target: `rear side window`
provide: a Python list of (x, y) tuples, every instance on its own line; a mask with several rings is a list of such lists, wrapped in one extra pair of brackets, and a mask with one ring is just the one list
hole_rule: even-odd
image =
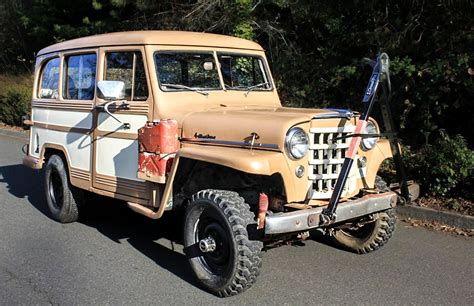
[(57, 99), (58, 97), (59, 69), (59, 65), (60, 61), (59, 58), (54, 58), (47, 61), (43, 67), (41, 74), (39, 90), (38, 91), (38, 97), (46, 99)]
[(65, 61), (65, 70), (63, 84), (64, 84), (63, 95), (64, 99), (85, 100), (92, 100), (94, 97), (96, 73), (96, 54), (83, 54), (81, 55), (66, 56)]
[(148, 98), (148, 90), (146, 76), (142, 57), (140, 52), (111, 52), (106, 54), (106, 63), (105, 80), (123, 81), (125, 84), (125, 95), (127, 100), (143, 101)]

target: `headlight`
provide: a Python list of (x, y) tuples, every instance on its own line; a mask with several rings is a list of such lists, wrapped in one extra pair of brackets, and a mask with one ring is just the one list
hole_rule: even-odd
[(289, 130), (286, 136), (285, 142), (285, 146), (290, 158), (295, 159), (295, 160), (300, 159), (305, 156), (309, 148), (309, 141), (308, 137), (306, 133), (302, 128), (294, 127)]
[[(361, 145), (362, 150), (366, 151), (370, 150), (374, 148), (378, 140), (378, 137), (369, 137), (367, 138), (362, 138)], [(378, 130), (376, 126), (373, 122), (369, 121), (368, 122), (364, 130), (364, 134), (379, 134)]]

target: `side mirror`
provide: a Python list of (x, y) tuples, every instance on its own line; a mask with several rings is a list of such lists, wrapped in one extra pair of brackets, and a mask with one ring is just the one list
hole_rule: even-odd
[(97, 90), (98, 97), (103, 99), (110, 100), (120, 100), (124, 99), (125, 95), (125, 83), (122, 81), (114, 81), (104, 80), (97, 83), (97, 87), (98, 91)]

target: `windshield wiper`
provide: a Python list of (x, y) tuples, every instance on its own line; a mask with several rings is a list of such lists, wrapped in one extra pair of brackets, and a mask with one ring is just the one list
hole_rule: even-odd
[(186, 86), (181, 84), (161, 84), (162, 86), (169, 87), (177, 89), (185, 89), (199, 93), (203, 95), (208, 96), (209, 93), (205, 91), (203, 91), (197, 88), (193, 87)]
[(245, 94), (246, 98), (248, 94), (255, 89), (260, 88), (260, 87), (269, 85), (269, 83), (267, 82), (262, 82), (264, 83), (255, 84), (257, 85), (250, 86), (246, 88), (247, 90), (247, 92)]

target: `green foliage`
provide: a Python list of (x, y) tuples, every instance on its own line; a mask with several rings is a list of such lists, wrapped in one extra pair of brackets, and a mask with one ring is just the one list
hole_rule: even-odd
[[(31, 85), (20, 82), (14, 82), (22, 78), (17, 77), (6, 77), (2, 76), (0, 79), (0, 122), (10, 125), (22, 125), (21, 118), (24, 114), (28, 114), (31, 101)], [(30, 78), (25, 78), (30, 82)]]
[[(461, 189), (461, 187), (473, 186), (474, 162), (474, 151), (469, 149), (464, 138), (460, 135), (451, 138), (442, 130), (440, 135), (433, 144), (424, 145), (415, 155), (414, 152), (406, 152), (404, 155), (405, 164), (409, 172), (417, 181), (421, 183), (426, 193), (436, 195), (445, 195), (451, 192), (456, 191), (455, 188)], [(469, 188), (464, 189), (469, 190)]]
[(226, 2), (225, 6), (225, 10), (229, 12), (233, 12), (232, 29), (232, 34), (238, 37), (251, 40), (255, 39), (255, 35), (253, 27), (253, 18), (252, 14), (253, 0), (236, 0)]
[(362, 66), (360, 60), (364, 57), (374, 58), (381, 51), (387, 52), (392, 58), (391, 68), (393, 91), (392, 110), (397, 123), (402, 126), (402, 135), (405, 141), (416, 148), (424, 143), (425, 135), (444, 127), (450, 134), (462, 134), (470, 144), (474, 144), (474, 109), (471, 105), (474, 98), (474, 37), (471, 19), (474, 4), (469, 1), (382, 1), (356, 1), (351, 2), (331, 1), (300, 1), (296, 4), (290, 1), (273, 1), (274, 5), (266, 5), (257, 12), (257, 37), (266, 44), (273, 67), (274, 77), (278, 79), (279, 89), (282, 100), (286, 105), (306, 107), (345, 107), (360, 110), (360, 102), (370, 71)]
[[(226, 34), (258, 41), (266, 50), (282, 103), (288, 106), (307, 107), (342, 107), (360, 110), (360, 101), (371, 69), (361, 65), (362, 57), (374, 58), (379, 52), (386, 52), (391, 56), (392, 110), (397, 125), (401, 126), (401, 137), (417, 153), (416, 162), (439, 166), (439, 160), (422, 155), (429, 154), (442, 158), (433, 147), (421, 147), (442, 128), (450, 135), (462, 134), (471, 148), (474, 144), (474, 34), (472, 22), (474, 2), (467, 0), (450, 1), (440, 0), (425, 1), (421, 0), (342, 1), (306, 0), (114, 0), (2, 0), (0, 4), (0, 60), (2, 72), (32, 72), (35, 53), (40, 49), (56, 42), (83, 36), (116, 31), (159, 29), (200, 31)], [(432, 166), (442, 186), (451, 186), (462, 179), (450, 175), (451, 182), (440, 175), (451, 171)], [(463, 147), (457, 137), (444, 139), (459, 148)], [(10, 93), (9, 101), (20, 101), (22, 95)], [(442, 189), (426, 185), (429, 192), (444, 193)]]

